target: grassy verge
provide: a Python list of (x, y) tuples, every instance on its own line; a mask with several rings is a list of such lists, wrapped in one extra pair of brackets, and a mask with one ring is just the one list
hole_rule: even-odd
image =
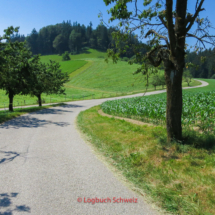
[(51, 105), (39, 107), (30, 107), (22, 109), (20, 108), (15, 108), (13, 112), (9, 112), (8, 110), (6, 111), (0, 111), (0, 124), (4, 122), (14, 118), (22, 115), (25, 114), (32, 112), (38, 111), (43, 109), (47, 109), (48, 108), (57, 106), (64, 105), (64, 103), (61, 103), (57, 104)]
[(189, 131), (185, 131), (184, 135), (189, 136), (189, 142), (183, 145), (175, 143), (171, 145), (166, 145), (166, 133), (165, 128), (159, 127), (151, 127), (135, 125), (128, 122), (112, 118), (105, 117), (98, 114), (98, 110), (101, 106), (97, 106), (80, 113), (77, 120), (79, 128), (89, 137), (92, 144), (106, 157), (110, 160), (113, 166), (122, 172), (122, 174), (138, 188), (151, 196), (158, 204), (166, 210), (175, 214), (215, 214), (215, 195), (214, 191), (215, 187), (215, 149), (212, 144), (215, 140), (214, 136), (208, 136)]

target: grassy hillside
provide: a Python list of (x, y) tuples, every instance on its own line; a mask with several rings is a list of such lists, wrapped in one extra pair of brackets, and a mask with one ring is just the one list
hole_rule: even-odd
[[(140, 74), (136, 75), (131, 74), (139, 67), (136, 64), (132, 65), (128, 65), (128, 63), (120, 60), (117, 64), (113, 64), (111, 61), (107, 64), (104, 60), (106, 53), (97, 50), (89, 49), (79, 54), (75, 55), (71, 55), (71, 61), (62, 61), (62, 56), (56, 55), (48, 55), (40, 57), (43, 63), (48, 63), (50, 59), (59, 62), (61, 66), (62, 71), (70, 74), (70, 81), (65, 85), (66, 91), (67, 96), (61, 95), (52, 95), (50, 96), (42, 95), (42, 99), (44, 99), (45, 103), (52, 102), (60, 102), (83, 99), (99, 98), (104, 97), (110, 97), (118, 95), (127, 94), (131, 94), (145, 91), (144, 77)], [(26, 105), (35, 104), (37, 100), (37, 97), (23, 96), (15, 96), (14, 101), (14, 106), (21, 105)], [(4, 91), (0, 91), (0, 107), (8, 106), (8, 97), (6, 96)], [(190, 85), (192, 86), (200, 84), (199, 82), (193, 81)], [(148, 91), (154, 90), (154, 87), (150, 85)], [(183, 82), (183, 86), (187, 86), (187, 84)], [(157, 87), (157, 89), (161, 89), (161, 87)]]
[(73, 61), (66, 61), (60, 62), (61, 68), (62, 71), (66, 73), (66, 71), (69, 75), (70, 74), (80, 68), (84, 66), (87, 62), (88, 61), (80, 60), (77, 60)]
[[(105, 58), (106, 56), (106, 52), (102, 52), (97, 50), (91, 49), (87, 49), (89, 50), (86, 50), (79, 54), (75, 55), (70, 55), (71, 60), (78, 60), (92, 58)], [(46, 55), (41, 57), (42, 62), (46, 63), (49, 62), (50, 59), (55, 61), (57, 62), (61, 62), (62, 60), (62, 56), (56, 55)]]
[[(93, 63), (91, 67), (85, 72), (80, 75), (73, 78), (70, 82), (72, 86), (88, 88), (89, 89), (101, 90), (107, 93), (117, 92), (122, 93), (126, 93), (130, 94), (132, 93), (143, 92), (145, 89), (144, 75), (140, 74), (135, 75), (131, 74), (140, 66), (136, 64), (129, 66), (127, 62), (119, 61), (116, 65), (109, 61), (108, 65), (103, 59), (92, 59)], [(198, 85), (197, 81), (193, 81), (191, 86)], [(148, 90), (154, 90), (154, 86), (150, 85)], [(188, 86), (184, 81), (183, 86)], [(157, 89), (163, 89), (160, 85)]]

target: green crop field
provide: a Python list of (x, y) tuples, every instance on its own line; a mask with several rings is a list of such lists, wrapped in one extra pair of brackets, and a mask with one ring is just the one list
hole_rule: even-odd
[[(152, 99), (149, 97), (144, 97), (124, 99), (116, 100), (112, 101), (108, 101), (102, 104), (102, 110), (106, 113), (110, 114), (123, 116), (131, 118), (137, 118), (143, 121), (156, 123), (157, 124), (165, 124), (166, 116), (166, 98), (163, 94), (160, 98), (156, 98)], [(207, 132), (215, 134), (215, 91), (207, 91), (209, 92), (195, 93), (184, 93), (183, 97), (182, 126), (192, 126), (200, 128), (201, 131)]]
[[(42, 96), (43, 101), (46, 103), (60, 102), (76, 100), (97, 98), (108, 97), (112, 97), (118, 95), (135, 94), (133, 93), (145, 92), (145, 87), (144, 78), (141, 74), (135, 75), (131, 74), (139, 67), (136, 64), (132, 65), (128, 65), (128, 63), (120, 60), (117, 64), (113, 64), (111, 61), (107, 64), (104, 60), (107, 53), (96, 50), (91, 49), (87, 49), (80, 54), (75, 55), (71, 55), (71, 61), (62, 61), (62, 56), (56, 55), (51, 55), (41, 56), (41, 60), (43, 63), (47, 63), (51, 60), (53, 60), (60, 63), (62, 72), (67, 72), (70, 76), (70, 81), (65, 84), (66, 92), (65, 90), (66, 95), (50, 95), (48, 96), (44, 94)], [(28, 96), (18, 95), (14, 97), (14, 104), (15, 106), (36, 104), (37, 98)], [(4, 91), (0, 90), (0, 107), (8, 106), (8, 98)], [(193, 80), (190, 84), (190, 86), (195, 86), (200, 84), (200, 82)], [(154, 90), (154, 86), (150, 85), (148, 91)], [(183, 82), (183, 86), (187, 86), (187, 83)], [(157, 89), (158, 90), (163, 88), (160, 85)]]
[[(208, 86), (201, 88), (197, 88), (183, 91), (183, 103), (182, 122), (183, 126), (195, 127), (199, 128), (203, 132), (215, 133), (214, 125), (215, 119), (215, 80), (206, 80), (210, 83)], [(118, 100), (107, 101), (101, 105), (102, 109), (105, 113), (132, 118), (138, 119), (142, 121), (158, 124), (164, 125), (166, 118), (166, 93), (163, 93), (159, 95), (154, 95), (142, 97), (131, 98), (127, 98)]]

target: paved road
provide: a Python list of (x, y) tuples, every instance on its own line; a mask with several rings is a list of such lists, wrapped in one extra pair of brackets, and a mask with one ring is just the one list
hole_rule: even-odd
[[(90, 100), (71, 102), (64, 106), (51, 108), (21, 116), (0, 125), (0, 215), (21, 214), (47, 215), (50, 214), (58, 215), (101, 214), (134, 214), (136, 215), (159, 214), (139, 196), (122, 184), (113, 174), (94, 154), (90, 148), (81, 137), (75, 126), (75, 120), (80, 111), (85, 110), (93, 106), (100, 104), (107, 99), (101, 99), (99, 100)], [(110, 198), (112, 202), (106, 203), (84, 203), (84, 198)], [(139, 203), (113, 203), (113, 197), (121, 198), (137, 198)], [(165, 91), (148, 92), (147, 95), (163, 92)], [(82, 203), (77, 202), (78, 197), (82, 197)], [(127, 96), (132, 97), (137, 95)]]

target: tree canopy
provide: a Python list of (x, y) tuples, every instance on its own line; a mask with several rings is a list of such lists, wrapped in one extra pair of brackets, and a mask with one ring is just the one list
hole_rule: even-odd
[(2, 89), (6, 91), (6, 93), (9, 97), (9, 110), (12, 111), (13, 109), (13, 97), (18, 94), (22, 94), (24, 95), (28, 94), (27, 83), (27, 76), (28, 78), (30, 72), (29, 68), (29, 62), (28, 62), (31, 57), (31, 53), (29, 49), (26, 47), (26, 43), (17, 41), (13, 42), (11, 41), (9, 36), (14, 32), (18, 32), (18, 28), (9, 27), (5, 32), (4, 30), (5, 34), (2, 39), (7, 39), (7, 43), (0, 45), (3, 46), (3, 47), (1, 51), (0, 57), (1, 55), (2, 61), (0, 70), (1, 78), (0, 85), (0, 89)]
[[(195, 49), (198, 51), (204, 49), (206, 44), (214, 46), (215, 44), (214, 36), (209, 34), (209, 30), (212, 26), (208, 18), (200, 18), (200, 13), (204, 10), (203, 6), (204, 0), (196, 0), (196, 4), (194, 5), (195, 13), (193, 14), (187, 11), (187, 0), (144, 0), (143, 5), (139, 5), (137, 0), (103, 0), (108, 7), (109, 4), (113, 5), (109, 11), (110, 17), (109, 22), (119, 19), (118, 30), (112, 34), (116, 42), (116, 46), (108, 50), (109, 57), (112, 57), (113, 61), (116, 62), (120, 55), (120, 53), (126, 52), (126, 50), (129, 46), (126, 41), (132, 33), (138, 32), (140, 38), (147, 38), (151, 48), (146, 55), (140, 51), (142, 44), (133, 44), (132, 47), (136, 55), (136, 61), (143, 64), (147, 60), (155, 67), (159, 66), (163, 63), (165, 71), (165, 78), (167, 89), (167, 98), (166, 121), (168, 141), (177, 140), (182, 142), (182, 129), (181, 125), (182, 103), (182, 78), (184, 69), (186, 65), (185, 58), (187, 45), (186, 42), (186, 38), (191, 37), (196, 39)], [(144, 66), (143, 65), (139, 71), (144, 70)], [(125, 42), (124, 47), (121, 46), (122, 42)], [(130, 8), (134, 8), (134, 10), (130, 10)]]
[(41, 63), (40, 60), (40, 56), (39, 55), (35, 56), (34, 56), (30, 63), (31, 71), (31, 73), (27, 80), (29, 87), (29, 94), (36, 96), (38, 99), (39, 106), (42, 106), (41, 94), (44, 93), (48, 95), (53, 94), (64, 94), (65, 90), (64, 88), (64, 84), (69, 80), (69, 75), (68, 77), (67, 73), (63, 73), (60, 69), (60, 64), (56, 62), (51, 60), (48, 64)]

